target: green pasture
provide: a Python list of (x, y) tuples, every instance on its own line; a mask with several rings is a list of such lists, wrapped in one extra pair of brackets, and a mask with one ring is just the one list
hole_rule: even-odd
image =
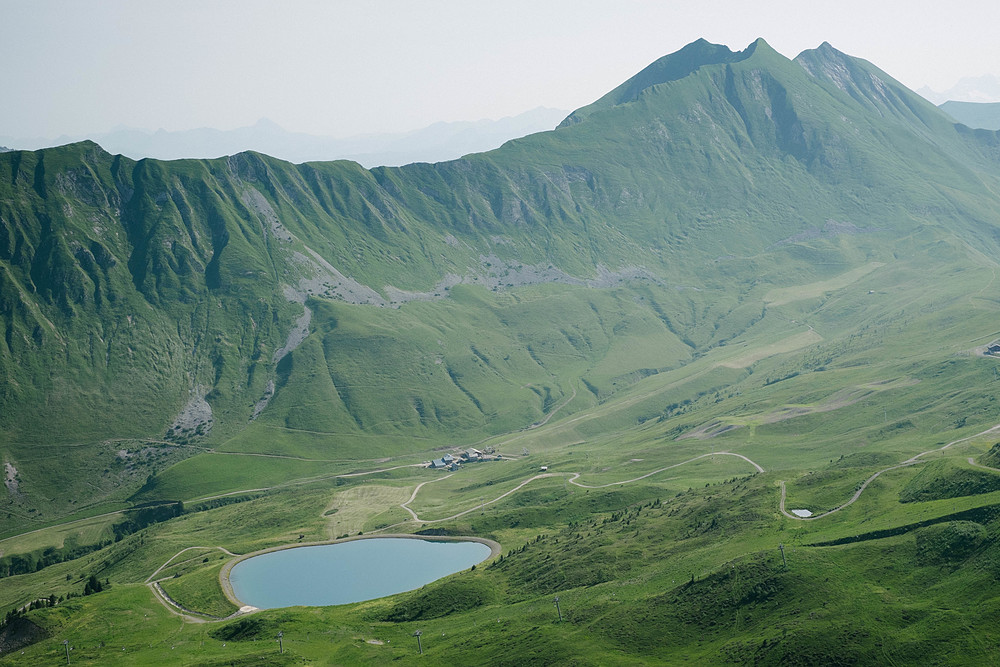
[(39, 529), (33, 532), (0, 540), (0, 550), (7, 552), (26, 552), (49, 547), (62, 548), (68, 543), (81, 545), (92, 544), (109, 537), (110, 533), (109, 529), (111, 525), (120, 519), (120, 514), (113, 514), (109, 516), (100, 516), (68, 522), (48, 528)]

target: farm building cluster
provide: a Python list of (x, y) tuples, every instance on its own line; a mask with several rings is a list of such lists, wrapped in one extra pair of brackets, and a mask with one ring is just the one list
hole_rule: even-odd
[(428, 463), (428, 467), (436, 469), (440, 469), (445, 468), (453, 471), (458, 469), (461, 465), (474, 462), (502, 460), (502, 456), (494, 451), (492, 447), (482, 451), (474, 448), (470, 448), (459, 453), (457, 456), (449, 453)]

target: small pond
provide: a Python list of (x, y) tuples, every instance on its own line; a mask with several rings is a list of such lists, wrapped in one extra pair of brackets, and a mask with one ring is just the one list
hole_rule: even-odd
[(245, 604), (263, 609), (296, 606), (319, 606), (336, 605), (368, 600), (415, 589), (453, 573), (467, 569), (489, 557), (492, 550), (487, 544), (471, 541), (438, 541), (426, 539), (386, 538), (370, 538), (325, 545), (297, 547), (261, 554), (237, 563), (230, 572), (229, 579), (236, 597)]

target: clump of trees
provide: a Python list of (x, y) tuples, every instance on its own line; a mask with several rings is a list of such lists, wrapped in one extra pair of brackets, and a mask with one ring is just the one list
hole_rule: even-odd
[(85, 585), (83, 594), (86, 596), (103, 591), (105, 587), (109, 582), (106, 580), (105, 584), (101, 583), (94, 574), (91, 574), (86, 584)]

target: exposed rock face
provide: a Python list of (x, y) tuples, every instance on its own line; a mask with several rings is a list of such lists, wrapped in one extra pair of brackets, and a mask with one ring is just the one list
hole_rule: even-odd
[(175, 419), (167, 432), (169, 437), (178, 438), (193, 435), (203, 435), (212, 429), (213, 417), (211, 406), (206, 399), (203, 387), (199, 386), (192, 390), (190, 399), (182, 411)]
[(10, 496), (15, 496), (19, 495), (19, 491), (18, 470), (9, 462), (5, 462), (5, 472), (4, 483)]

